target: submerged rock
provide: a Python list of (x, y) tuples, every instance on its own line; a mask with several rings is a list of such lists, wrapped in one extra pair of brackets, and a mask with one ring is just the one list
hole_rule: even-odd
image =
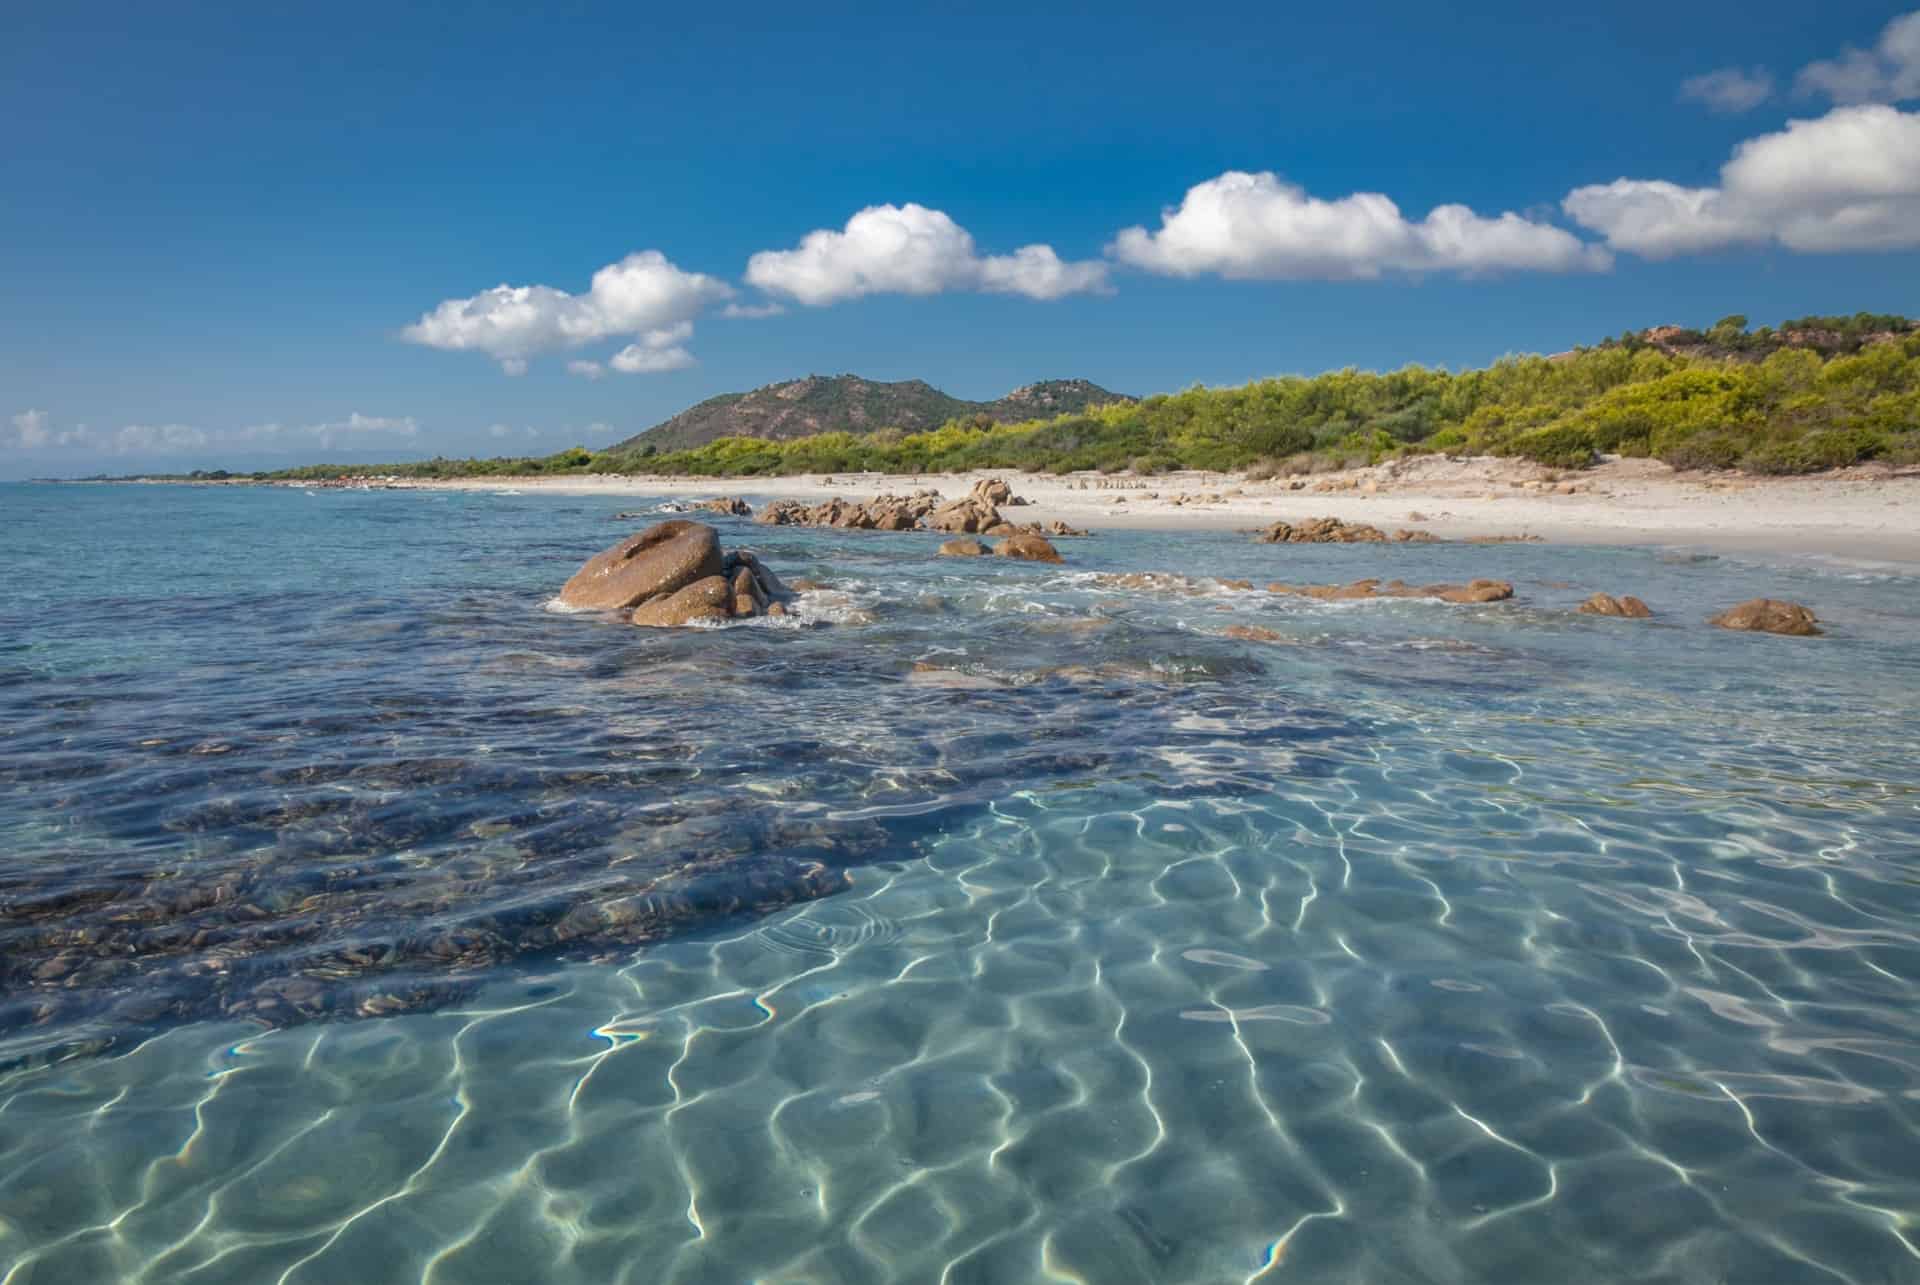
[(1266, 543), (1330, 543), (1437, 542), (1437, 538), (1427, 532), (1405, 529), (1398, 530), (1390, 536), (1379, 528), (1363, 523), (1351, 523), (1332, 517), (1319, 517), (1296, 523), (1278, 521), (1258, 533), (1258, 541)]
[(695, 581), (721, 574), (723, 567), (717, 535), (711, 526), (675, 518), (649, 527), (588, 560), (562, 587), (558, 601), (570, 608), (612, 610), (632, 607), (654, 597), (673, 593)]
[(1738, 605), (1709, 618), (1709, 623), (1724, 629), (1761, 632), (1790, 636), (1818, 636), (1823, 633), (1813, 612), (1803, 605), (1783, 600), (1755, 599)]
[(1647, 618), (1652, 616), (1652, 611), (1643, 601), (1630, 594), (1618, 598), (1603, 592), (1596, 592), (1578, 607), (1579, 613), (1612, 617), (1635, 618)]
[(1345, 585), (1295, 586), (1277, 582), (1268, 585), (1268, 592), (1309, 597), (1324, 601), (1370, 600), (1383, 598), (1432, 599), (1455, 603), (1474, 604), (1506, 600), (1513, 596), (1513, 587), (1510, 582), (1476, 579), (1464, 585), (1442, 583), (1415, 587), (1397, 579), (1384, 583), (1377, 579), (1364, 579)]
[(1222, 631), (1222, 636), (1236, 640), (1269, 643), (1277, 643), (1290, 641), (1286, 636), (1277, 631), (1265, 627), (1239, 624), (1229, 626)]
[(978, 557), (989, 553), (988, 547), (978, 539), (966, 537), (946, 541), (941, 544), (938, 551), (938, 556), (955, 557)]
[(726, 516), (752, 516), (753, 509), (744, 499), (737, 497), (718, 497), (700, 503), (694, 506), (696, 510), (715, 513)]

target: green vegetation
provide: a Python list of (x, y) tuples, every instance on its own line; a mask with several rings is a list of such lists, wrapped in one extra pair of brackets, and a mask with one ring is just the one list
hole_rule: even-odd
[(781, 440), (730, 435), (687, 449), (664, 451), (637, 439), (598, 453), (579, 448), (540, 459), (434, 461), (397, 466), (319, 466), (268, 475), (275, 478), (312, 479), (376, 472), (411, 477), (588, 473), (648, 473), (720, 477), (868, 471), (923, 473), (993, 467), (1055, 472), (1086, 470), (1154, 472), (1183, 468), (1307, 471), (1422, 451), (1517, 456), (1565, 470), (1588, 466), (1604, 453), (1657, 458), (1681, 468), (1734, 467), (1772, 474), (1808, 473), (1878, 458), (1920, 463), (1920, 326), (1904, 318), (1863, 314), (1847, 318), (1802, 318), (1775, 329), (1748, 331), (1745, 317), (1728, 317), (1705, 331), (1655, 329), (1554, 357), (1511, 357), (1465, 373), (1413, 367), (1387, 373), (1347, 370), (1111, 403), (1049, 418), (1002, 424), (979, 412), (924, 431), (827, 432)]

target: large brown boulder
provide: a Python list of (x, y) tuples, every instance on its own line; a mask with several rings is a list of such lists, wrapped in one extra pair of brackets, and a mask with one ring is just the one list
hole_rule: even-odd
[(1762, 632), (1791, 636), (1817, 636), (1823, 633), (1813, 612), (1803, 605), (1782, 600), (1756, 599), (1737, 605), (1710, 618), (1709, 623), (1725, 629)]
[(985, 555), (989, 552), (988, 547), (976, 538), (962, 537), (947, 541), (939, 546), (938, 556), (963, 557), (975, 557)]
[(561, 604), (570, 608), (610, 610), (629, 608), (656, 596), (670, 594), (696, 581), (721, 575), (722, 560), (718, 539), (712, 527), (696, 522), (676, 519), (657, 524), (594, 556), (564, 584), (558, 597)]
[(633, 625), (664, 627), (687, 625), (702, 620), (726, 620), (733, 614), (729, 609), (733, 593), (726, 577), (717, 573), (680, 588), (675, 592), (650, 599), (633, 610), (630, 619)]
[(1021, 531), (1002, 539), (994, 548), (993, 552), (999, 556), (1059, 564), (1064, 560), (1051, 543), (1044, 537), (1031, 532)]
[(1618, 598), (1603, 592), (1598, 592), (1589, 597), (1578, 609), (1579, 613), (1622, 618), (1648, 618), (1653, 614), (1647, 605), (1635, 596), (1627, 595)]
[(1015, 500), (1010, 484), (1001, 479), (981, 479), (974, 484), (969, 496), (991, 506), (1007, 505), (1012, 506), (1019, 502)]
[(977, 496), (971, 496), (939, 506), (926, 516), (925, 523), (930, 529), (956, 534), (978, 534), (1002, 522), (1001, 516), (993, 505)]

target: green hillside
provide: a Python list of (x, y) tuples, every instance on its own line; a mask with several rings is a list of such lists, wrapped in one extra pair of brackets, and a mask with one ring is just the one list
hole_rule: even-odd
[(1134, 400), (1081, 380), (1046, 381), (1021, 388), (994, 402), (974, 402), (952, 397), (920, 380), (881, 383), (852, 375), (810, 377), (713, 397), (609, 449), (616, 453), (647, 448), (658, 454), (698, 447), (727, 436), (785, 440), (829, 432), (866, 432), (889, 427), (910, 430), (932, 429), (953, 420), (976, 416), (1003, 423), (1083, 411), (1095, 405)]

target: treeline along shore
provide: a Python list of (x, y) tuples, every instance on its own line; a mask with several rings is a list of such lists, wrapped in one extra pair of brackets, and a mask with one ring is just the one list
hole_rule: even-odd
[(729, 435), (691, 449), (659, 450), (642, 436), (600, 452), (579, 445), (550, 455), (382, 464), (325, 464), (234, 477), (301, 482), (370, 474), (417, 479), (610, 474), (740, 477), (866, 472), (906, 474), (1013, 468), (1038, 473), (1210, 470), (1264, 475), (1328, 471), (1438, 453), (1515, 457), (1559, 469), (1582, 470), (1607, 455), (1656, 459), (1678, 468), (1733, 468), (1766, 475), (1808, 474), (1879, 459), (1898, 465), (1920, 463), (1920, 323), (1898, 315), (1805, 317), (1751, 330), (1744, 316), (1727, 317), (1704, 330), (1660, 326), (1561, 354), (1504, 358), (1484, 368), (1456, 372), (1413, 365), (1384, 374), (1349, 369), (1308, 377), (1278, 377), (1227, 388), (1199, 388), (1024, 422), (997, 423), (977, 415), (924, 431), (825, 432), (784, 440)]

